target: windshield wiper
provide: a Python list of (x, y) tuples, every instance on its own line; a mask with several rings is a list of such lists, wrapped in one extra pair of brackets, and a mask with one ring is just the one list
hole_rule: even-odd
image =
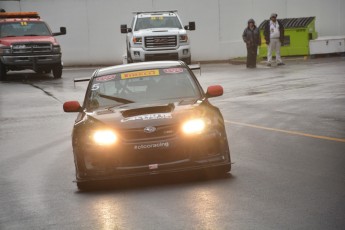
[(34, 34), (26, 34), (23, 36), (38, 36), (40, 35)]
[(135, 102), (124, 98), (117, 97), (103, 94), (98, 94), (100, 97), (112, 100), (125, 104), (133, 103)]

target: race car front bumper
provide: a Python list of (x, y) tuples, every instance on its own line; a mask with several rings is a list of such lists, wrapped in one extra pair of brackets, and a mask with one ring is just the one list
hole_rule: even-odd
[(213, 168), (222, 168), (231, 169), (231, 162), (229, 149), (226, 134), (217, 131), (213, 131), (195, 138), (187, 138), (177, 137), (163, 140), (140, 143), (129, 143), (123, 142), (116, 148), (109, 149), (85, 148), (74, 148), (74, 153), (77, 172), (77, 182), (82, 182), (132, 177), (179, 172), (198, 170)]

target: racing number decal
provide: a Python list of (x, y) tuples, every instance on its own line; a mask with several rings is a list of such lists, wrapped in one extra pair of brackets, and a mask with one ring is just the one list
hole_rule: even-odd
[(159, 74), (159, 70), (157, 69), (153, 70), (151, 70), (139, 71), (123, 73), (121, 75), (121, 79), (126, 79), (142, 77), (153, 76), (158, 76)]
[(100, 83), (95, 83), (97, 84), (93, 84), (91, 88), (92, 91), (95, 91), (99, 89), (100, 87)]

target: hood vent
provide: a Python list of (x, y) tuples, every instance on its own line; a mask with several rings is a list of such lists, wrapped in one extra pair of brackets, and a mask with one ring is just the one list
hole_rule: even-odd
[(155, 30), (152, 32), (168, 32), (168, 30)]
[(174, 104), (169, 104), (166, 106), (159, 106), (149, 107), (134, 109), (126, 110), (121, 112), (124, 118), (136, 116), (148, 114), (165, 113), (169, 113), (173, 111), (174, 109)]

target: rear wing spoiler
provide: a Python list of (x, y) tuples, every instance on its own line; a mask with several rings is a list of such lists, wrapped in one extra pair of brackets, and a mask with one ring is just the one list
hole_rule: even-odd
[(75, 83), (78, 82), (83, 82), (90, 81), (91, 78), (75, 78), (73, 79), (74, 85), (74, 89), (75, 87)]

